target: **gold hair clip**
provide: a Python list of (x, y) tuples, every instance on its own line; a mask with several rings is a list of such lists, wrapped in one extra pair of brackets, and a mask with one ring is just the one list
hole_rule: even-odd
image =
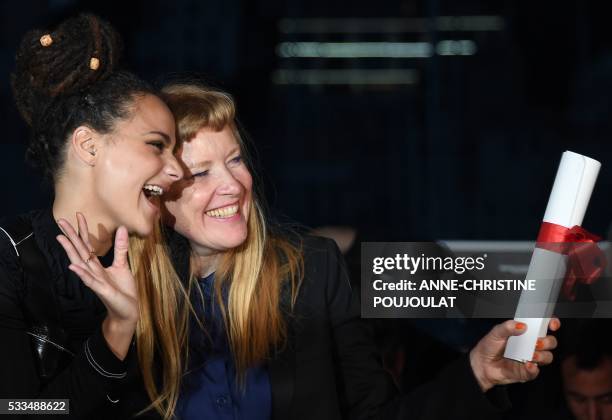
[(53, 40), (50, 34), (46, 34), (42, 36), (41, 35), (40, 41), (39, 39), (41, 45), (44, 47), (46, 47), (50, 46), (53, 42)]
[(89, 66), (91, 70), (97, 70), (99, 67), (100, 63), (99, 59), (95, 57), (91, 57), (90, 61)]

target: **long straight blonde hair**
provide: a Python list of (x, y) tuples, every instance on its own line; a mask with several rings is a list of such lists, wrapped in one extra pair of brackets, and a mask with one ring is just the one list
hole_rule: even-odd
[[(263, 361), (284, 345), (287, 337), (287, 326), (282, 310), (281, 299), (283, 288), (287, 282), (291, 309), (295, 303), (303, 274), (303, 255), (299, 241), (291, 241), (269, 229), (261, 203), (261, 199), (255, 189), (247, 222), (248, 232), (247, 239), (238, 247), (224, 253), (215, 274), (215, 293), (226, 327), (228, 339), (239, 377), (243, 378), (247, 369)], [(177, 139), (183, 143), (192, 140), (199, 130), (205, 127), (217, 131), (230, 127), (240, 147), (242, 156), (250, 170), (253, 173), (246, 148), (236, 124), (234, 101), (229, 94), (192, 83), (170, 84), (162, 89), (162, 95), (174, 115), (177, 125)], [(190, 284), (193, 284), (195, 276), (199, 275), (192, 263)], [(228, 290), (227, 306), (222, 298), (222, 289)]]
[[(136, 341), (139, 364), (146, 391), (151, 401), (150, 405), (138, 414), (153, 408), (166, 420), (173, 418), (177, 403), (182, 375), (188, 360), (188, 331), (189, 313), (193, 311), (189, 298), (192, 282), (185, 288), (174, 270), (162, 236), (161, 226), (156, 224), (153, 233), (146, 238), (130, 237), (129, 261), (136, 280), (139, 306), (139, 319), (136, 330)], [(160, 366), (162, 374), (160, 379), (154, 374), (159, 371)], [(157, 384), (161, 378), (161, 389)]]

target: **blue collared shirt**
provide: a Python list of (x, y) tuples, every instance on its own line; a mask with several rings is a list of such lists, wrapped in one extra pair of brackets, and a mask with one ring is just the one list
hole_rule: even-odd
[(215, 299), (213, 290), (214, 274), (199, 280), (204, 298), (204, 308), (199, 297), (195, 300), (194, 305), (206, 328), (206, 333), (201, 330), (194, 321), (191, 326), (190, 347), (190, 362), (189, 373), (184, 376), (177, 411), (178, 418), (184, 420), (206, 419), (217, 420), (271, 420), (271, 394), (269, 376), (265, 366), (258, 366), (247, 370), (243, 387), (237, 380), (234, 363), (228, 343), (225, 327), (219, 306)]

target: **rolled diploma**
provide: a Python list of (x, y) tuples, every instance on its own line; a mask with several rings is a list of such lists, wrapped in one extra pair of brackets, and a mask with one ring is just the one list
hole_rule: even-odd
[[(522, 362), (532, 361), (538, 337), (546, 337), (549, 321), (565, 277), (567, 266), (567, 255), (536, 247), (533, 252), (526, 278), (535, 280), (535, 291), (522, 291), (515, 315), (515, 320), (527, 324), (527, 331), (521, 335), (510, 337), (505, 350), (504, 357)], [(599, 161), (566, 150), (563, 154), (549, 199), (543, 221), (570, 228), (577, 225), (581, 226), (601, 165)]]

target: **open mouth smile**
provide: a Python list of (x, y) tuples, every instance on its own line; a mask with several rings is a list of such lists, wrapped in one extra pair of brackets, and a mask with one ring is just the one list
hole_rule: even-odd
[(158, 196), (162, 195), (164, 191), (162, 187), (158, 185), (150, 184), (146, 184), (143, 188), (144, 193), (147, 198)]
[(223, 219), (232, 217), (238, 213), (239, 207), (237, 204), (227, 206), (218, 208), (205, 212), (206, 216)]

